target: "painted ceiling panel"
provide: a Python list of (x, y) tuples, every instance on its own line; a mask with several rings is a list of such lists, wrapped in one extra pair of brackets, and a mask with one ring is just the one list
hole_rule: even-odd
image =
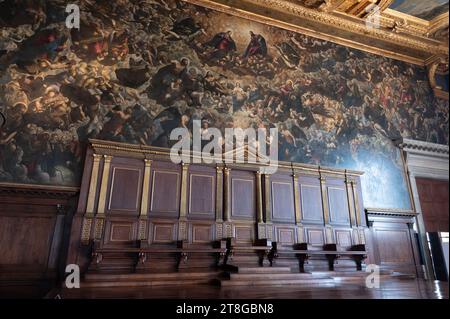
[(444, 13), (449, 11), (449, 0), (394, 0), (390, 7), (391, 9), (423, 19), (427, 20), (431, 20)]

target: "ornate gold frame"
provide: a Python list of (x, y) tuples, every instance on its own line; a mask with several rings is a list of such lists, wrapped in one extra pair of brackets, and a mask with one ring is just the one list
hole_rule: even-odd
[[(448, 57), (449, 52), (447, 44), (434, 39), (430, 35), (437, 30), (448, 27), (448, 12), (431, 21), (422, 20), (387, 8), (387, 2), (383, 3), (380, 21), (380, 28), (374, 28), (367, 25), (364, 18), (333, 10), (307, 8), (292, 0), (183, 0), (183, 1), (247, 19), (311, 36), (353, 48), (423, 66), (427, 65), (426, 61), (434, 56)], [(327, 0), (326, 3), (331, 3), (343, 0)], [(356, 2), (352, 0), (344, 0), (348, 2)]]

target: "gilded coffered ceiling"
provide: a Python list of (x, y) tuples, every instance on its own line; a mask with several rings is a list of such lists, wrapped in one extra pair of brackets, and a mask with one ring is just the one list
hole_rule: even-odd
[(212, 8), (301, 32), (313, 36), (370, 52), (420, 65), (430, 65), (434, 63), (439, 63), (442, 70), (448, 62), (448, 29), (449, 23), (448, 0), (296, 0), (189, 0), (189, 2), (205, 5)]

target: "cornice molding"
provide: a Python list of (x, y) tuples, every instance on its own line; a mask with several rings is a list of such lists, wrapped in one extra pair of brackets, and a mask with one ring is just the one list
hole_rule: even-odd
[[(94, 153), (99, 155), (122, 156), (144, 159), (151, 157), (156, 157), (160, 159), (170, 160), (170, 149), (145, 145), (131, 144), (93, 139), (89, 139), (89, 143)], [(363, 176), (364, 172), (359, 171), (324, 167), (315, 165), (289, 162), (283, 161), (278, 161), (277, 166), (280, 170), (287, 171), (304, 171), (312, 173), (353, 177)], [(267, 167), (271, 165), (261, 163), (227, 164), (224, 157), (217, 163), (212, 163), (211, 166), (222, 165), (233, 167), (252, 167), (256, 168)], [(195, 163), (194, 159), (201, 160), (201, 153), (191, 151), (189, 154), (190, 160)], [(241, 151), (239, 150), (233, 150), (233, 153)]]
[(412, 210), (391, 209), (379, 208), (366, 208), (365, 210), (367, 215), (378, 216), (400, 217), (414, 217), (418, 215), (417, 213)]
[(32, 197), (43, 197), (61, 199), (69, 199), (75, 196), (79, 193), (79, 187), (50, 186), (44, 185), (18, 184), (12, 183), (0, 183), (0, 195), (5, 195), (10, 196), (19, 195), (23, 196), (24, 195)]
[(423, 154), (428, 156), (432, 156), (433, 154), (437, 157), (444, 157), (449, 158), (449, 146), (445, 145), (415, 140), (403, 138), (396, 141), (396, 144), (403, 150), (408, 153)]

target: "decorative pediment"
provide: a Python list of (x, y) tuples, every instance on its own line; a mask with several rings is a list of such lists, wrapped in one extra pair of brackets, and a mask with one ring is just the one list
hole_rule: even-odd
[(223, 154), (223, 159), (226, 160), (227, 158), (236, 160), (239, 159), (243, 159), (243, 161), (247, 163), (253, 161), (257, 163), (269, 163), (270, 159), (269, 157), (263, 154), (259, 154), (258, 150), (257, 150), (253, 147), (247, 144), (246, 144), (242, 146), (234, 149)]

